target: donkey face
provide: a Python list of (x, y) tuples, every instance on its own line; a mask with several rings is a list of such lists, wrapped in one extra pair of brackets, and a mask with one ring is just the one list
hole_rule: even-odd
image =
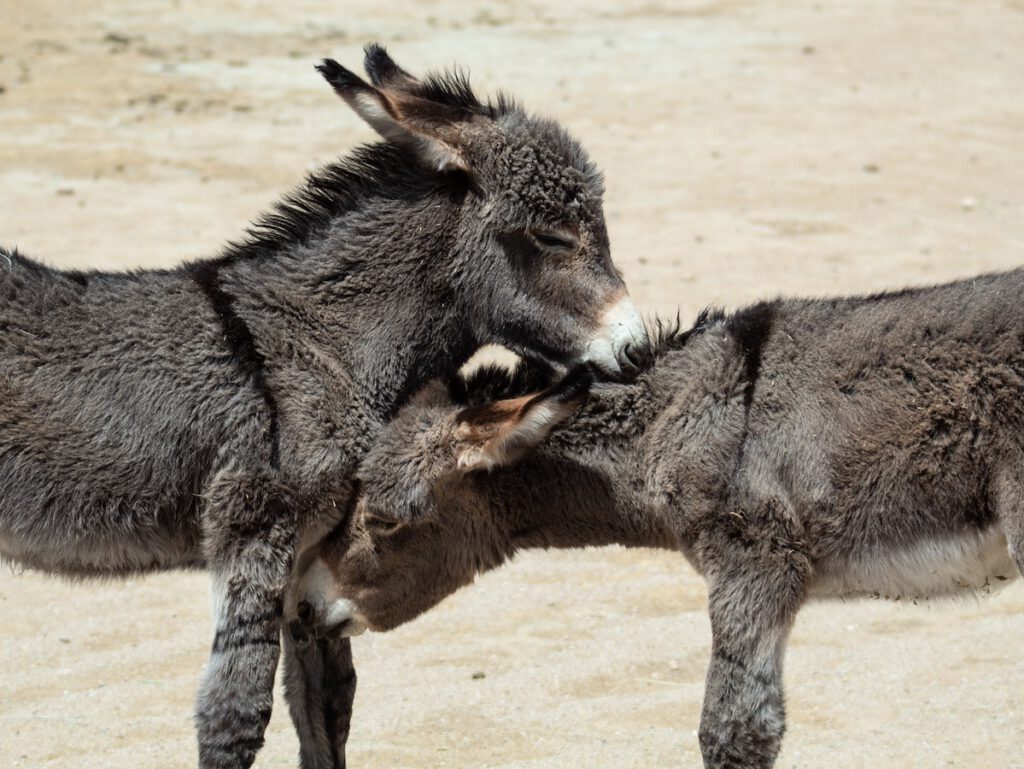
[(554, 122), (528, 114), (503, 96), (494, 103), (480, 103), (462, 74), (450, 74), (418, 80), (397, 66), (382, 47), (368, 46), (365, 64), (369, 83), (328, 59), (318, 68), (342, 98), (385, 139), (405, 149), (426, 172), (462, 176), (469, 191), (460, 204), (446, 275), (452, 277), (451, 298), (459, 303), (477, 343), (498, 342), (518, 351), (531, 350), (558, 361), (583, 360), (592, 362), (613, 377), (634, 369), (630, 354), (646, 337), (644, 326), (611, 259), (602, 206), (602, 177), (575, 140)]
[(331, 535), (299, 585), (297, 615), (317, 633), (353, 635), (367, 628), (386, 631), (414, 618), (475, 578), (475, 574), (497, 567), (514, 551), (513, 522), (502, 516), (480, 486), (478, 472), (514, 463), (543, 441), (553, 427), (573, 413), (585, 397), (591, 381), (590, 372), (580, 367), (554, 386), (538, 394), (464, 408), (429, 393), (405, 408), (385, 429), (361, 470), (361, 489), (348, 522)]

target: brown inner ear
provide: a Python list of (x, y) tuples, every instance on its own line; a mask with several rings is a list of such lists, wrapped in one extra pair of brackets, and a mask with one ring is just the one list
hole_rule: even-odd
[(524, 396), (519, 398), (497, 401), (467, 408), (460, 412), (456, 419), (457, 424), (456, 437), (460, 440), (470, 444), (484, 443), (500, 436), (502, 432), (512, 429), (522, 416), (522, 410), (531, 400), (533, 396)]
[(426, 143), (431, 164), (439, 168), (456, 168), (469, 172), (469, 163), (460, 148), (462, 132), (473, 117), (456, 108), (390, 89), (383, 89), (382, 94), (393, 112), (397, 123), (413, 136)]
[(456, 107), (432, 101), (397, 90), (385, 88), (380, 91), (391, 104), (397, 117), (412, 130), (425, 132), (435, 136), (453, 125), (467, 122), (472, 119), (472, 115)]
[(518, 425), (523, 415), (523, 411), (534, 396), (524, 396), (519, 398), (503, 400), (464, 409), (458, 416), (455, 437), (462, 445), (458, 453), (458, 467), (465, 469), (489, 468), (501, 462), (503, 458), (498, 453), (503, 437)]

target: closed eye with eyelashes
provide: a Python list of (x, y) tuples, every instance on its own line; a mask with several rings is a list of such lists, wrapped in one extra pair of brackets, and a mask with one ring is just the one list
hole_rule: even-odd
[(402, 521), (395, 518), (373, 514), (365, 514), (362, 519), (363, 523), (368, 530), (378, 533), (386, 534), (394, 531), (402, 525)]
[(529, 238), (540, 250), (569, 252), (576, 251), (580, 245), (578, 237), (567, 230), (560, 230), (532, 228), (526, 231)]

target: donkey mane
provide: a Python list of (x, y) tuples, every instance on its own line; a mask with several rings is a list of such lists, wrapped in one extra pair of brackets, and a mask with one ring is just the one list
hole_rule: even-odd
[(244, 260), (258, 260), (276, 254), (285, 246), (304, 244), (326, 230), (335, 218), (355, 209), (361, 200), (381, 188), (381, 179), (395, 180), (397, 188), (415, 188), (423, 184), (423, 171), (399, 148), (384, 141), (357, 147), (346, 157), (335, 161), (309, 174), (301, 185), (285, 195), (248, 227), (244, 240), (228, 242), (217, 262), (226, 263)]
[[(348, 155), (309, 173), (299, 185), (272, 204), (270, 209), (248, 226), (242, 239), (228, 242), (216, 257), (188, 261), (180, 267), (190, 272), (215, 272), (221, 267), (239, 261), (258, 261), (275, 255), (287, 247), (305, 244), (328, 229), (334, 219), (357, 208), (366, 197), (383, 190), (382, 181), (387, 180), (404, 195), (422, 186), (427, 178), (422, 169), (403, 149), (385, 141), (358, 146)], [(81, 284), (87, 283), (90, 277), (127, 277), (144, 274), (166, 274), (176, 269), (80, 270), (56, 270), (13, 249), (0, 248), (0, 261), (17, 263), (37, 273), (59, 274)], [(434, 177), (454, 183), (458, 174), (441, 174)]]
[(706, 307), (700, 311), (692, 326), (684, 330), (679, 314), (673, 319), (656, 318), (648, 324), (648, 336), (645, 344), (638, 352), (646, 364), (644, 370), (651, 367), (657, 358), (669, 351), (683, 348), (693, 336), (700, 334), (713, 324), (727, 318), (726, 314), (723, 310), (713, 307)]

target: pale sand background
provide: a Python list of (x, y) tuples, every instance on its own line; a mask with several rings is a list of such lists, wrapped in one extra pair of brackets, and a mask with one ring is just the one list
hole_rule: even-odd
[[(502, 87), (569, 125), (607, 171), (607, 207), (615, 255), (642, 306), (690, 317), (707, 302), (734, 305), (765, 295), (846, 293), (936, 281), (1024, 263), (1024, 2), (835, 3), (651, 2), (631, 11), (621, 2), (486, 4), (471, 9), (458, 2), (114, 2), (110, 0), (2, 0), (0, 24), (0, 241), (57, 265), (111, 267), (161, 265), (213, 252), (312, 165), (343, 153), (371, 134), (326, 88), (311, 67), (324, 54), (356, 65), (363, 42), (379, 38), (413, 71), (457, 61), (470, 67), (481, 91)], [(351, 767), (654, 767), (699, 765), (696, 732), (709, 635), (703, 586), (678, 556), (606, 550), (571, 554), (530, 554), (450, 600), (425, 619), (390, 635), (358, 638), (355, 649), (361, 679), (350, 751)], [(991, 601), (926, 607), (868, 603), (815, 605), (800, 615), (788, 659), (790, 728), (780, 767), (1024, 767), (1024, 589), (1016, 584)], [(76, 586), (4, 569), (0, 585), (0, 767), (182, 767), (194, 764), (191, 706), (210, 636), (205, 576), (172, 574), (121, 584)], [(293, 767), (296, 745), (284, 708), (278, 706), (258, 767)]]

